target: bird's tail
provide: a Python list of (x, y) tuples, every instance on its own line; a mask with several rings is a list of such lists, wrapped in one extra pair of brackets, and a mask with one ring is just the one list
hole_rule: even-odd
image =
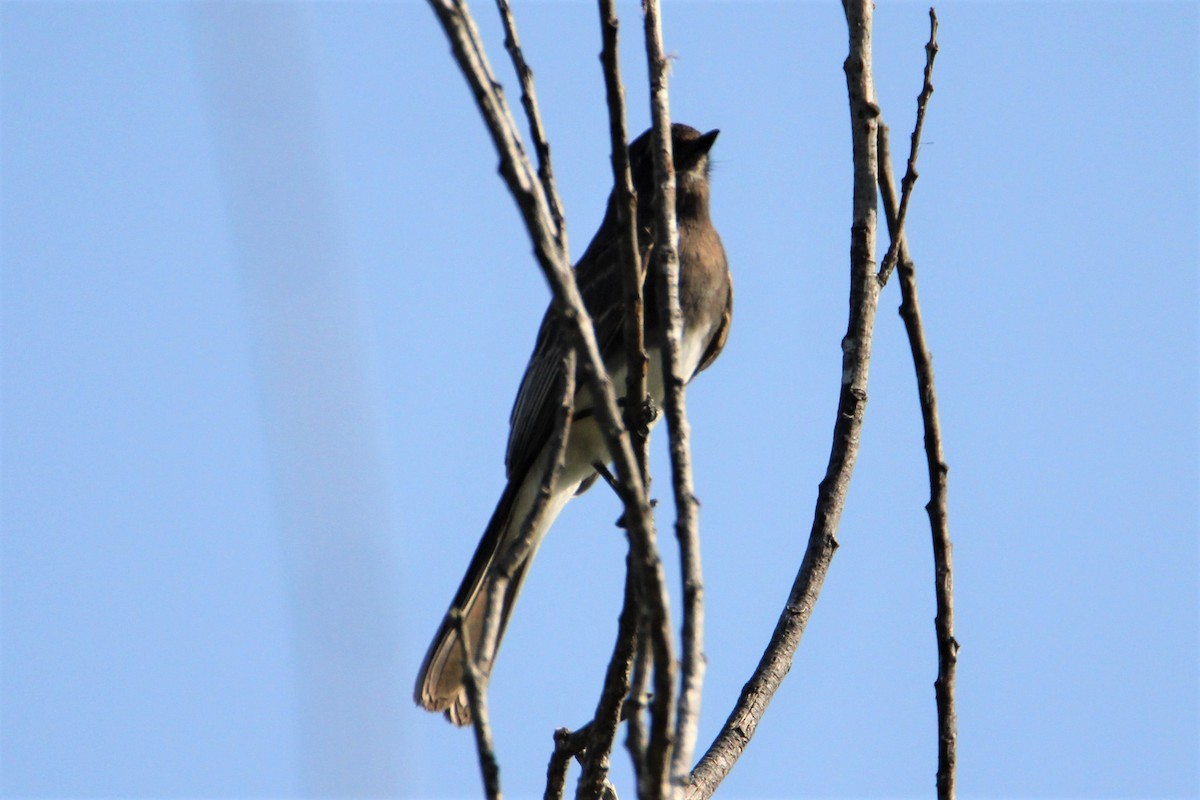
[[(419, 705), (430, 711), (442, 711), (450, 722), (459, 726), (470, 724), (471, 718), (463, 676), (463, 651), (458, 631), (450, 615), (456, 609), (462, 614), (463, 622), (462, 628), (473, 656), (477, 658), (480, 651), (490, 584), (495, 577), (496, 560), (523, 523), (522, 515), (515, 513), (522, 481), (512, 479), (506, 488), (483, 535), (458, 591), (427, 652), (416, 682), (414, 698)], [(533, 555), (533, 551), (515, 570), (505, 591), (500, 613), (497, 649)], [(489, 664), (495, 659), (493, 651)]]

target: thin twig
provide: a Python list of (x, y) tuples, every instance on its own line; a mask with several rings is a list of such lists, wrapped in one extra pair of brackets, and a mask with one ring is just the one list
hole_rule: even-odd
[(517, 568), (525, 563), (534, 545), (532, 534), (545, 514), (548, 504), (563, 468), (574, 404), (576, 359), (574, 350), (568, 349), (564, 355), (560, 366), (563, 382), (560, 399), (551, 435), (547, 445), (550, 454), (534, 502), (521, 526), (519, 534), (499, 555), (493, 579), (489, 585), (477, 663), (482, 672), (490, 674), (492, 661), (495, 655), (500, 631), (500, 622), (508, 587)]
[[(624, 90), (620, 72), (618, 39), (619, 23), (613, 0), (598, 0), (602, 39), (601, 61), (606, 90), (615, 199), (621, 237), (619, 253), (625, 309), (623, 331), (627, 369), (624, 414), (644, 484), (649, 485), (649, 438), (642, 418), (647, 404), (647, 374), (648, 358), (645, 351), (643, 293), (645, 267), (639, 255), (636, 204), (629, 159)], [(625, 594), (615, 644), (594, 718), (594, 728), (577, 793), (578, 798), (600, 798), (606, 785), (611, 753), (619, 723), (621, 707), (629, 690), (638, 625), (637, 585), (640, 580), (635, 559), (629, 558), (627, 562)], [(640, 780), (641, 769), (634, 769)]]
[(551, 755), (547, 769), (547, 783), (542, 800), (563, 800), (568, 770), (572, 758), (575, 754), (570, 730), (566, 728), (560, 728), (555, 731), (554, 736), (555, 747)]
[[(618, 479), (612, 473), (604, 462), (599, 460), (592, 461), (592, 466), (600, 477), (618, 497), (624, 503), (623, 488)], [(618, 522), (618, 527), (623, 527), (623, 520)]]
[(462, 651), (464, 684), (471, 713), (471, 718), (486, 795), (490, 800), (501, 800), (502, 796), (499, 779), (499, 769), (495, 755), (488, 717), (486, 697), (481, 674), (475, 662), (464, 627), (463, 617), (459, 609), (452, 609), (450, 613), (452, 623), (457, 632)]
[(627, 701), (630, 707), (626, 722), (626, 748), (630, 756), (635, 775), (640, 786), (647, 769), (646, 762), (647, 743), (648, 739), (645, 717), (648, 703), (648, 690), (652, 668), (651, 648), (645, 630), (645, 621), (643, 617), (639, 617), (629, 696)]
[(881, 125), (879, 131), (880, 187), (889, 228), (894, 241), (899, 241), (897, 262), (902, 296), (900, 311), (908, 336), (918, 382), (918, 392), (925, 433), (925, 445), (931, 496), (926, 508), (930, 520), (935, 571), (936, 618), (935, 623), (939, 661), (935, 690), (938, 718), (938, 763), (937, 784), (939, 800), (952, 800), (955, 795), (956, 741), (955, 680), (958, 646), (954, 631), (952, 547), (949, 533), (947, 504), (948, 467), (944, 455), (932, 359), (926, 340), (918, 297), (915, 270), (900, 223), (886, 127)]
[(675, 663), (666, 664), (656, 651), (651, 736), (647, 754), (650, 788), (656, 797), (674, 796), (689, 776), (697, 732), (704, 668), (703, 643), (703, 586), (698, 533), (699, 509), (693, 486), (690, 447), (690, 429), (686, 413), (685, 380), (680, 357), (683, 335), (683, 320), (679, 292), (678, 230), (675, 209), (675, 181), (668, 90), (668, 61), (664, 53), (659, 0), (644, 0), (643, 6), (651, 101), (655, 166), (655, 271), (659, 288), (659, 316), (663, 323), (662, 367), (676, 517), (676, 535), (679, 542), (683, 593), (682, 647), (678, 704), (671, 709)]
[[(938, 49), (936, 38), (938, 23), (935, 9), (930, 8), (930, 37), (926, 47), (926, 62), (923, 87), (918, 99), (917, 121), (912, 134), (908, 164), (899, 204), (892, 170), (887, 128), (881, 126), (879, 133), (880, 169), (880, 188), (892, 241), (889, 253), (895, 252), (900, 277), (902, 298), (900, 313), (906, 328), (917, 376), (919, 398), (925, 432), (925, 445), (931, 496), (926, 508), (930, 520), (934, 562), (936, 607), (935, 626), (939, 660), (935, 689), (938, 723), (938, 760), (937, 785), (939, 800), (953, 800), (955, 795), (957, 727), (955, 692), (955, 675), (959, 645), (954, 635), (952, 546), (948, 526), (947, 495), (948, 468), (944, 455), (931, 354), (926, 340), (918, 298), (915, 267), (908, 251), (903, 225), (907, 204), (916, 175), (915, 165), (926, 108), (933, 90), (932, 69)], [(881, 270), (881, 284), (888, 276)]]
[(648, 479), (648, 437), (641, 422), (647, 394), (647, 358), (644, 339), (643, 285), (645, 278), (645, 268), (639, 256), (636, 205), (637, 200), (633, 185), (627, 145), (629, 139), (626, 121), (624, 90), (619, 65), (618, 29), (619, 21), (613, 0), (598, 0), (602, 38), (601, 60), (606, 90), (614, 187), (621, 240), (619, 252), (625, 308), (623, 332), (627, 364), (625, 414), (626, 426), (630, 431), (644, 480)]
[(658, 0), (647, 0), (645, 7), (647, 48), (651, 79), (652, 107), (656, 146), (656, 241), (669, 243), (654, 250), (659, 284), (659, 315), (666, 321), (662, 365), (676, 519), (675, 528), (680, 550), (682, 594), (682, 645), (679, 689), (670, 772), (671, 786), (683, 786), (690, 773), (698, 728), (705, 660), (703, 649), (703, 586), (699, 534), (699, 504), (695, 495), (690, 447), (690, 429), (686, 408), (686, 382), (680, 358), (683, 335), (683, 314), (680, 306), (678, 236), (675, 208), (675, 179), (672, 161), (667, 82), (668, 61), (663, 51)]
[[(566, 728), (557, 729), (554, 736), (555, 744), (547, 770), (547, 786), (542, 800), (562, 800), (570, 760), (574, 758), (583, 764), (593, 737), (594, 723), (590, 722), (573, 732)], [(614, 786), (605, 778), (600, 782), (595, 795), (596, 800), (619, 800)], [(582, 781), (577, 792), (577, 798), (583, 796)]]
[[(550, 755), (550, 762), (546, 769), (546, 791), (541, 800), (562, 800), (566, 787), (566, 772), (571, 764), (571, 758), (580, 759), (587, 754), (588, 743), (592, 738), (592, 723), (589, 723), (572, 733), (570, 728), (558, 728), (554, 734), (554, 751)], [(608, 787), (608, 782), (603, 782), (600, 787)], [(601, 789), (601, 793), (596, 796), (601, 799), (604, 794)]]
[(601, 695), (593, 718), (590, 739), (583, 765), (583, 771), (576, 795), (579, 800), (590, 800), (601, 797), (607, 782), (611, 752), (621, 718), (624, 702), (629, 692), (633, 660), (636, 648), (638, 610), (637, 595), (638, 578), (635, 574), (632, 556), (627, 559), (624, 598), (613, 653), (608, 664)]
[(505, 32), (505, 47), (511, 58), (522, 91), (521, 102), (530, 126), (530, 131), (538, 161), (538, 174), (548, 201), (556, 232), (559, 247), (564, 253), (569, 252), (566, 228), (561, 199), (558, 194), (553, 174), (549, 144), (545, 135), (534, 88), (532, 72), (525, 59), (520, 44), (512, 12), (507, 0), (496, 0)]
[(877, 152), (875, 131), (879, 113), (875, 100), (871, 62), (871, 0), (845, 0), (844, 5), (851, 43), (845, 65), (850, 102), (854, 171), (850, 313), (847, 332), (843, 340), (842, 380), (829, 463), (819, 489), (814, 519), (802, 564), (768, 646), (720, 733), (692, 772), (687, 798), (708, 798), (731, 769), (753, 735), (769, 702), (789, 669), (837, 546), (836, 534), (857, 455), (867, 399), (868, 370), (879, 288), (875, 278)]
[[(902, 191), (895, 223), (898, 231), (903, 231), (912, 190), (918, 177), (916, 164), (927, 105), (934, 90), (932, 82), (932, 72), (935, 58), (939, 50), (936, 38), (938, 23), (935, 9), (931, 7), (929, 11), (930, 21), (930, 37), (925, 47), (926, 53), (926, 60), (922, 90), (918, 96), (916, 121), (911, 137), (910, 149), (905, 175), (902, 181)], [(879, 272), (878, 280), (881, 285), (886, 284), (897, 261), (902, 236), (893, 235), (885, 258)]]

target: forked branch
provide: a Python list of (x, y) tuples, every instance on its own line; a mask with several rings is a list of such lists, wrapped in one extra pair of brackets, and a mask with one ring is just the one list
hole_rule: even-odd
[(505, 46), (511, 58), (521, 89), (521, 100), (530, 128), (530, 133), (538, 160), (538, 175), (547, 199), (554, 225), (559, 246), (564, 253), (569, 252), (564, 214), (553, 173), (549, 144), (545, 134), (534, 88), (532, 71), (524, 58), (511, 9), (507, 0), (496, 0), (505, 33)]
[[(879, 126), (880, 189), (898, 267), (902, 298), (900, 313), (906, 328), (916, 373), (931, 496), (926, 508), (930, 521), (934, 561), (936, 608), (935, 626), (938, 652), (938, 674), (935, 684), (938, 725), (938, 760), (937, 783), (939, 800), (951, 800), (955, 797), (956, 743), (955, 679), (958, 645), (954, 632), (952, 546), (949, 532), (947, 502), (948, 465), (945, 461), (932, 359), (925, 334), (918, 296), (915, 267), (908, 250), (901, 213), (905, 205), (898, 201), (886, 126)], [(930, 8), (931, 32), (927, 52), (924, 87), (918, 99), (918, 119), (909, 158), (909, 173), (915, 174), (917, 139), (932, 88), (932, 68), (937, 49), (936, 41), (937, 21), (936, 12)], [(910, 184), (904, 187), (906, 200), (911, 188)]]
[[(925, 47), (926, 55), (923, 86), (918, 98), (916, 122), (910, 138), (910, 148), (905, 175), (902, 181), (902, 195), (893, 220), (889, 218), (889, 227), (894, 223), (896, 230), (902, 232), (913, 187), (918, 177), (916, 165), (927, 106), (933, 92), (932, 73), (935, 58), (938, 52), (938, 46), (936, 37), (938, 25), (935, 9), (931, 7), (929, 11), (930, 21), (930, 37)], [(881, 285), (886, 284), (896, 264), (903, 236), (892, 234), (888, 251), (880, 270), (878, 279)]]

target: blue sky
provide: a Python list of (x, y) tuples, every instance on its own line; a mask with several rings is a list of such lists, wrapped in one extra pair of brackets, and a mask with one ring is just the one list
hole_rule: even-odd
[[(7, 797), (477, 796), (472, 737), (411, 706), (414, 673), (502, 487), (507, 414), (548, 296), (468, 92), (424, 3), (200, 4), (5, 2), (0, 7), (0, 470), (0, 791)], [(1198, 796), (1200, 790), (1197, 316), (1199, 15), (1193, 3), (954, 3), (939, 6), (941, 51), (908, 227), (939, 384), (949, 464), (958, 610), (960, 791), (964, 797)], [(715, 734), (765, 644), (799, 563), (832, 432), (846, 310), (851, 164), (842, 61), (847, 39), (837, 3), (670, 2), (664, 11), (674, 119), (720, 130), (712, 208), (736, 277), (735, 319), (726, 352), (689, 392), (705, 563), (708, 667), (700, 746)], [(863, 444), (831, 572), (791, 673), (724, 791), (731, 796), (928, 797), (935, 773), (933, 597), (920, 421), (894, 284), (882, 296)], [(539, 796), (554, 727), (583, 724), (595, 702), (619, 607), (623, 552), (614, 497), (598, 489), (570, 505), (537, 558), (491, 683), (491, 709), (507, 793)], [(598, 30), (592, 3), (517, 3), (518, 24), (536, 78), (576, 255), (595, 231), (610, 180)], [(881, 3), (874, 36), (879, 97), (898, 159), (912, 124), (928, 28), (925, 5)], [(622, 5), (631, 130), (649, 124), (635, 5)], [(515, 98), (492, 8), (475, 7), (495, 65)], [(662, 435), (655, 459), (662, 531), (672, 520)], [(677, 574), (670, 538), (663, 539), (668, 575)]]

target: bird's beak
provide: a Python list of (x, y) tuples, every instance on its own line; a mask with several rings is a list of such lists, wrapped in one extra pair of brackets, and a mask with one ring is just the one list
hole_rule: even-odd
[(689, 141), (683, 142), (675, 139), (675, 160), (677, 165), (684, 164), (694, 164), (709, 153), (720, 131), (715, 129)]
[(714, 129), (699, 137), (693, 144), (694, 153), (697, 155), (707, 154), (715, 142), (720, 132), (719, 129)]

